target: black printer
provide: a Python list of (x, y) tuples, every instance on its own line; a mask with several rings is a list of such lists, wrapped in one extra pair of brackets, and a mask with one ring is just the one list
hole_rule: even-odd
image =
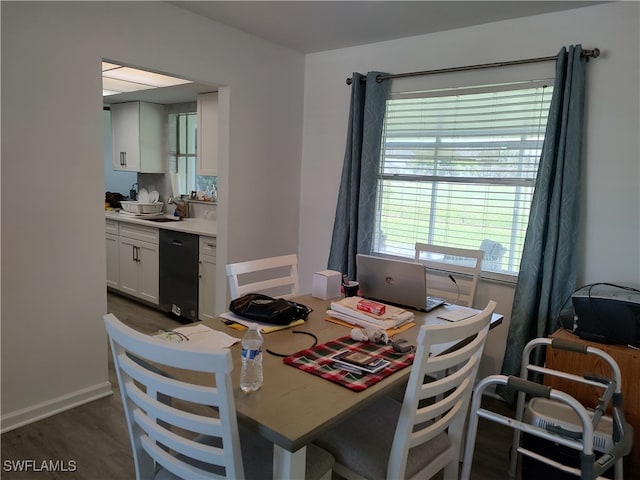
[(583, 339), (602, 343), (632, 345), (640, 348), (640, 290), (630, 287), (621, 286), (608, 283), (598, 283), (581, 287), (572, 294), (572, 301), (575, 313), (574, 322), (574, 333)]

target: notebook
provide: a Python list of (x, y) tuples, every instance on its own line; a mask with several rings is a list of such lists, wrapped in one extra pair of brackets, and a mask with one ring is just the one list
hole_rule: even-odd
[(370, 299), (411, 308), (423, 311), (430, 311), (446, 302), (441, 299), (433, 298), (428, 296), (427, 291), (425, 267), (422, 263), (390, 259), (368, 255), (358, 254), (356, 257), (359, 287), (361, 296)]

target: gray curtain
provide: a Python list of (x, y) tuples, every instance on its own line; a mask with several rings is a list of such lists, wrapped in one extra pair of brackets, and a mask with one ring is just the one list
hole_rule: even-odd
[(354, 73), (352, 77), (352, 90), (346, 146), (328, 263), (328, 268), (348, 275), (350, 279), (356, 280), (355, 257), (357, 253), (370, 253), (372, 248), (375, 214), (375, 206), (377, 187), (377, 177), (380, 159), (380, 150), (384, 116), (389, 89), (389, 81), (376, 82), (376, 76), (385, 74), (378, 72), (369, 72), (364, 83), (362, 74)]
[[(501, 373), (508, 375), (519, 375), (522, 351), (527, 342), (534, 338), (545, 337), (557, 328), (556, 321), (563, 303), (575, 289), (579, 224), (581, 169), (583, 154), (583, 137), (586, 59), (581, 58), (582, 49), (579, 45), (560, 50), (556, 66), (556, 76), (544, 143), (534, 193), (511, 317), (511, 321)], [(513, 401), (513, 391), (503, 388), (500, 393), (506, 400)]]

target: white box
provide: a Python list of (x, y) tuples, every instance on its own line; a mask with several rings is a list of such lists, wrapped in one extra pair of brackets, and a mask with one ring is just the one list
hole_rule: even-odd
[(340, 292), (342, 274), (340, 272), (329, 270), (324, 270), (313, 274), (312, 289), (312, 297), (319, 298), (324, 300), (341, 297), (341, 290)]

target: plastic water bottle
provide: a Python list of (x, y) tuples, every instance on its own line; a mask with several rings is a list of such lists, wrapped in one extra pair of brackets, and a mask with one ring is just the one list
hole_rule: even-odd
[(261, 386), (263, 382), (262, 351), (263, 338), (256, 324), (251, 324), (242, 339), (242, 365), (240, 381), (240, 387), (245, 392), (257, 391)]

